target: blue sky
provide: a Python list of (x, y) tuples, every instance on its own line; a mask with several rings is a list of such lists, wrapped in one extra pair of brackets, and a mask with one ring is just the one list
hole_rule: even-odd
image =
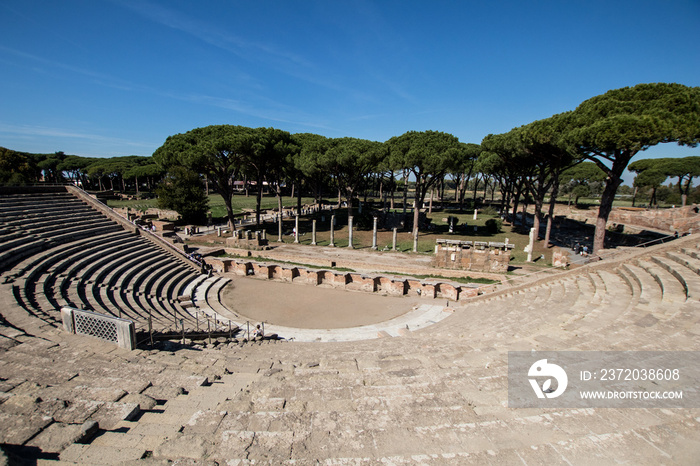
[[(505, 132), (517, 126), (575, 108), (583, 100), (615, 88), (646, 82), (675, 82), (692, 86), (700, 86), (700, 1), (465, 1), (261, 1), (0, 0), (3, 33), (0, 37), (0, 146), (31, 152), (63, 152), (85, 156), (151, 155), (169, 135), (212, 124), (277, 127), (291, 132), (312, 132), (331, 137), (350, 136), (382, 141), (410, 130), (437, 130), (452, 133), (462, 141), (479, 143), (486, 134)], [(700, 155), (700, 150), (666, 145), (651, 149), (637, 158)]]

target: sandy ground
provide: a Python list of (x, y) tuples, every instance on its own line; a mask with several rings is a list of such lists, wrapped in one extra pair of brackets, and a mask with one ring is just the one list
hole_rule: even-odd
[(221, 292), (221, 300), (229, 308), (254, 322), (265, 322), (278, 325), (299, 328), (317, 328), (321, 329), (346, 328), (383, 322), (408, 312), (427, 300), (415, 297), (393, 297), (370, 293), (342, 290), (298, 284), (270, 281), (234, 276), (231, 281)]

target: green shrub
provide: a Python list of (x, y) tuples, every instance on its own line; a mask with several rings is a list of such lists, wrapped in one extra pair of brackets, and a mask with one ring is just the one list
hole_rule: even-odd
[(493, 219), (490, 219), (485, 222), (485, 226), (489, 234), (496, 234), (501, 232), (502, 226), (502, 222), (501, 220), (496, 218), (491, 218)]

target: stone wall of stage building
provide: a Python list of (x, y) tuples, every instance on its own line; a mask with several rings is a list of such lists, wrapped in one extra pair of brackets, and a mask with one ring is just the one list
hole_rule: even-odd
[(206, 262), (212, 266), (214, 271), (220, 273), (229, 273), (241, 276), (300, 284), (398, 296), (408, 295), (429, 298), (437, 298), (455, 301), (471, 298), (494, 290), (494, 285), (460, 284), (435, 280), (422, 280), (380, 275), (369, 275), (357, 273), (337, 272), (330, 270), (317, 270), (300, 267), (275, 264), (267, 264), (239, 259), (218, 258), (208, 257)]
[(440, 268), (451, 269), (459, 269), (482, 272), (505, 273), (508, 269), (511, 254), (512, 244), (488, 242), (481, 242), (442, 240), (437, 240), (432, 266)]
[[(621, 207), (613, 208), (608, 219), (607, 228), (613, 228), (617, 227), (622, 231), (648, 228), (654, 231), (683, 234), (700, 231), (700, 205), (694, 204), (689, 206), (664, 209), (656, 209)], [(594, 225), (597, 217), (597, 209), (582, 210), (570, 209), (562, 212), (570, 219)]]
[(695, 204), (689, 206), (666, 209), (645, 209), (617, 208), (611, 211), (608, 221), (608, 227), (612, 224), (632, 225), (638, 227), (646, 227), (654, 230), (665, 231), (671, 233), (677, 232), (683, 234), (700, 231), (700, 205)]

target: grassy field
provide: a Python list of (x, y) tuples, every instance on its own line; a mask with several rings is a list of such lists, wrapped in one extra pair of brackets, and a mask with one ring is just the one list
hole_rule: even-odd
[[(528, 242), (528, 236), (506, 224), (500, 233), (489, 234), (485, 225), (486, 221), (497, 216), (478, 214), (477, 220), (473, 220), (473, 212), (460, 213), (435, 211), (428, 216), (432, 220), (430, 230), (420, 231), (418, 243), (418, 254), (433, 254), (436, 238), (446, 238), (473, 241), (484, 241), (505, 242), (506, 239), (516, 247), (511, 252), (514, 263), (525, 263), (527, 255), (523, 250)], [(330, 215), (328, 210), (312, 216), (303, 217), (299, 219), (300, 244), (311, 245), (312, 239), (312, 220), (316, 219), (317, 245), (322, 246), (330, 245)], [(347, 214), (345, 209), (335, 210), (337, 225), (334, 229), (334, 244), (338, 247), (348, 247), (348, 239)], [(372, 230), (354, 227), (353, 232), (353, 246), (357, 249), (371, 250), (372, 242)], [(399, 231), (397, 235), (397, 250), (403, 252), (413, 252), (413, 239), (410, 231)], [(379, 230), (377, 236), (377, 245), (379, 250), (392, 250), (393, 230)], [(278, 225), (274, 223), (264, 223), (258, 228), (251, 226), (252, 230), (265, 230), (270, 241), (275, 243), (278, 238)], [(294, 237), (292, 233), (295, 225), (294, 219), (288, 218), (283, 221), (283, 243), (293, 243)], [(214, 235), (195, 239), (192, 244), (200, 243), (210, 245), (225, 242), (225, 238)], [(449, 233), (449, 225), (443, 220), (449, 215), (459, 218), (457, 223), (462, 226), (453, 233)], [(551, 259), (551, 249), (546, 249), (536, 244), (534, 253), (536, 257), (544, 253), (547, 259)], [(541, 261), (534, 266), (544, 266), (545, 261)]]
[[(496, 215), (486, 215), (480, 211), (475, 221), (472, 210), (460, 212), (449, 210), (442, 211), (436, 207), (428, 216), (431, 220), (431, 229), (420, 232), (418, 242), (418, 254), (433, 254), (436, 239), (441, 238), (475, 241), (509, 242), (516, 245), (511, 254), (513, 264), (526, 264), (527, 253), (523, 251), (529, 240), (527, 232), (506, 224), (499, 233), (489, 233), (485, 225), (486, 221), (492, 218), (501, 219)], [(326, 246), (330, 243), (330, 215), (327, 210), (316, 215), (300, 218), (300, 243), (309, 245), (312, 241), (312, 218), (317, 221), (317, 245)], [(345, 209), (335, 210), (338, 223), (334, 230), (334, 242), (337, 247), (346, 247), (348, 243), (347, 214)], [(372, 228), (357, 228), (357, 221), (353, 233), (353, 246), (358, 249), (370, 249), (372, 245)], [(218, 195), (210, 195), (210, 208), (215, 223), (225, 223), (226, 214), (223, 199)], [(234, 212), (239, 213), (255, 211), (255, 196), (235, 195), (233, 199)], [(128, 206), (134, 209), (144, 210), (150, 207), (157, 207), (157, 200), (108, 201), (111, 207), (121, 207)], [(537, 267), (546, 267), (546, 263), (551, 263), (552, 248), (545, 248), (541, 241), (535, 243), (533, 257), (537, 258), (544, 253), (545, 259), (528, 264)], [(399, 231), (397, 237), (397, 250), (404, 252), (413, 252), (413, 238), (409, 231)], [(392, 246), (393, 234), (392, 230), (379, 230), (377, 244), (379, 250), (391, 250)], [(283, 223), (283, 242), (293, 243), (294, 219), (285, 219)], [(271, 241), (276, 241), (278, 236), (278, 224), (267, 223), (258, 228), (266, 230), (268, 237)], [(273, 196), (265, 196), (262, 200), (262, 209), (277, 208), (277, 199)], [(592, 210), (598, 207), (597, 199), (583, 199), (579, 201), (580, 206)], [(451, 234), (445, 219), (449, 216), (457, 217), (459, 227)], [(296, 200), (286, 196), (282, 201), (285, 207), (296, 206)], [(223, 242), (224, 238), (213, 237), (203, 239), (207, 244)], [(625, 200), (616, 202), (616, 206), (630, 206), (631, 202)], [(309, 205), (314, 200), (310, 198), (303, 198), (302, 202)]]
[[(144, 211), (149, 208), (158, 208), (157, 199), (143, 199), (141, 200), (109, 200), (108, 205), (113, 208), (118, 207), (129, 207), (133, 209)], [(241, 213), (248, 211), (254, 211), (256, 207), (256, 199), (254, 195), (246, 197), (246, 195), (234, 195), (232, 202), (234, 214)], [(226, 216), (226, 210), (223, 198), (219, 195), (209, 195), (209, 209), (212, 213), (213, 219), (224, 219)], [(262, 209), (270, 209), (277, 208), (278, 204), (277, 198), (273, 196), (263, 196), (261, 203)], [(289, 197), (283, 197), (283, 206), (288, 207), (296, 206), (296, 200)], [(303, 197), (302, 203), (312, 204), (314, 199)]]

